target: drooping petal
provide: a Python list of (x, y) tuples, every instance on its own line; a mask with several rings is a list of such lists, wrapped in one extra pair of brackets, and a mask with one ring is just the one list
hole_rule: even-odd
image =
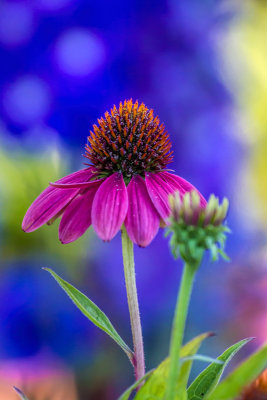
[(63, 213), (68, 205), (68, 204), (63, 208), (56, 214), (45, 223), (50, 226), (51, 225), (60, 217), (64, 214)]
[(49, 187), (43, 191), (39, 197), (35, 200), (28, 210), (23, 220), (22, 225), (22, 229), (26, 232), (31, 232), (37, 229), (44, 224), (50, 220), (62, 210), (78, 193), (80, 189), (66, 189), (64, 190), (56, 188)]
[(106, 178), (97, 191), (93, 201), (92, 210), (92, 223), (96, 232), (101, 239), (107, 241), (111, 240), (114, 237), (121, 227), (125, 219), (128, 207), (128, 199), (127, 190), (121, 173), (115, 173)]
[[(22, 223), (22, 229), (26, 232), (31, 232), (37, 229), (41, 226), (46, 223), (59, 213), (79, 192), (80, 189), (75, 188), (71, 189), (64, 189), (55, 188), (50, 186), (43, 191), (36, 199), (29, 208), (26, 213)], [(83, 182), (89, 179), (93, 176), (92, 168), (86, 168), (86, 169), (73, 173), (64, 177), (57, 181), (57, 183), (76, 183)]]
[(87, 167), (89, 168), (82, 169), (68, 175), (60, 179), (55, 182), (57, 184), (71, 184), (78, 183), (87, 182), (95, 175), (95, 171), (94, 167)]
[(167, 183), (174, 186), (176, 191), (178, 190), (182, 196), (187, 192), (195, 191), (199, 194), (200, 200), (200, 205), (201, 207), (205, 207), (207, 203), (207, 202), (201, 193), (192, 184), (181, 177), (170, 173), (165, 171), (161, 173)]
[(146, 173), (146, 178), (145, 180), (147, 189), (150, 197), (156, 209), (160, 215), (163, 220), (169, 217), (170, 212), (169, 197), (170, 194), (174, 193), (175, 190), (177, 190), (176, 185), (172, 184), (172, 182), (167, 182), (161, 171), (157, 173)]
[(50, 186), (64, 189), (71, 188), (85, 188), (89, 186), (90, 186), (91, 180), (96, 174), (95, 168), (91, 167), (83, 170), (78, 171), (67, 176), (55, 182), (49, 182)]
[[(76, 183), (62, 184), (54, 182), (50, 182), (49, 185), (52, 187), (64, 189), (74, 188), (78, 188), (85, 189), (91, 185), (92, 181), (90, 181), (86, 182)], [(95, 182), (94, 180), (93, 182)]]
[(66, 208), (63, 214), (59, 227), (59, 238), (62, 243), (66, 244), (76, 240), (85, 233), (86, 230), (88, 229), (92, 222), (91, 214), (92, 210), (92, 205), (95, 194), (102, 182), (93, 182), (86, 191), (77, 195)]
[(129, 205), (127, 215), (125, 222), (125, 226), (129, 236), (133, 242), (142, 247), (148, 246), (157, 233), (159, 228), (160, 220), (160, 216), (153, 205), (147, 190), (145, 182), (139, 175), (133, 177), (127, 188)]

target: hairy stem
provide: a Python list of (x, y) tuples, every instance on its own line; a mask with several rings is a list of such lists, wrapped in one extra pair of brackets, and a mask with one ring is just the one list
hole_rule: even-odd
[(140, 379), (145, 373), (145, 368), (144, 353), (142, 332), (140, 316), (137, 293), (135, 274), (135, 270), (133, 248), (133, 243), (129, 237), (124, 226), (122, 228), (122, 247), (124, 270), (125, 279), (130, 317), (134, 349), (134, 361), (133, 359), (136, 380)]
[(175, 392), (179, 376), (181, 364), (180, 361), (180, 350), (182, 345), (184, 334), (185, 325), (189, 306), (195, 274), (197, 269), (197, 265), (191, 265), (185, 262), (183, 273), (176, 305), (175, 313), (174, 317), (171, 337), (170, 350), (169, 354), (170, 356), (170, 365), (169, 374), (167, 382), (166, 395), (165, 400), (171, 400), (175, 399)]

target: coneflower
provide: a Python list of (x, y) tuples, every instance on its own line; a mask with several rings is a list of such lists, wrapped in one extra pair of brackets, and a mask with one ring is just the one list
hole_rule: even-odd
[[(32, 232), (46, 223), (50, 223), (58, 217), (62, 216), (59, 228), (59, 238), (62, 243), (69, 243), (79, 238), (92, 225), (100, 238), (106, 241), (112, 240), (124, 223), (128, 234), (133, 242), (143, 247), (147, 246), (155, 236), (159, 228), (161, 220), (166, 222), (170, 212), (170, 208), (168, 200), (170, 194), (177, 190), (182, 196), (189, 191), (196, 190), (191, 184), (182, 178), (166, 171), (166, 166), (172, 161), (171, 143), (164, 126), (143, 103), (139, 106), (137, 100), (134, 104), (130, 100), (120, 104), (118, 108), (114, 106), (110, 113), (106, 112), (105, 117), (98, 120), (98, 125), (94, 125), (86, 145), (85, 157), (91, 162), (87, 168), (71, 174), (49, 185), (33, 203), (28, 210), (23, 220), (22, 227), (25, 232)], [(200, 195), (201, 204), (205, 205), (205, 199)]]
[[(166, 225), (171, 211), (169, 200), (170, 194), (178, 191), (182, 197), (189, 191), (196, 190), (191, 184), (182, 178), (166, 171), (167, 164), (172, 161), (171, 143), (164, 126), (144, 104), (134, 103), (130, 100), (120, 104), (118, 108), (114, 106), (110, 113), (106, 112), (105, 117), (98, 120), (98, 125), (94, 125), (87, 142), (85, 156), (89, 161), (87, 168), (69, 175), (49, 185), (33, 203), (28, 210), (23, 220), (22, 227), (25, 232), (32, 232), (46, 223), (51, 223), (58, 217), (62, 216), (59, 228), (59, 238), (62, 243), (69, 243), (79, 238), (92, 225), (100, 238), (106, 241), (111, 240), (122, 228), (122, 245), (126, 286), (133, 338), (134, 350), (134, 364), (136, 379), (141, 378), (145, 372), (144, 353), (140, 318), (136, 286), (133, 252), (133, 242), (142, 247), (148, 246), (157, 233), (160, 225)], [(198, 191), (202, 207), (206, 206), (206, 201)]]

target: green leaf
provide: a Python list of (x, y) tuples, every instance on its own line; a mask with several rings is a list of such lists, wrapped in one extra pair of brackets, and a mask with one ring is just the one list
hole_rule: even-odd
[[(209, 337), (214, 336), (214, 333), (210, 332), (206, 332), (208, 333), (201, 334), (194, 338), (183, 346), (181, 350), (181, 358), (187, 357), (194, 356), (199, 349), (199, 348), (201, 344), (205, 339)], [(186, 389), (189, 377), (193, 362), (193, 360), (189, 360), (189, 361), (185, 363), (184, 362), (181, 368), (179, 379), (179, 387)]]
[[(160, 364), (147, 381), (139, 390), (134, 398), (136, 400), (159, 400), (164, 399), (165, 395), (167, 378), (168, 378), (169, 366), (169, 357)], [(186, 400), (187, 398), (186, 393), (186, 389), (179, 391), (179, 398), (177, 394), (174, 399), (181, 400)], [(182, 364), (185, 365), (186, 363)], [(193, 361), (188, 361), (191, 362)]]
[(130, 396), (134, 389), (135, 389), (146, 379), (151, 375), (154, 370), (152, 370), (148, 372), (142, 377), (128, 388), (126, 390), (119, 398), (118, 400), (128, 400)]
[(109, 335), (124, 351), (132, 362), (133, 358), (133, 354), (131, 350), (119, 335), (114, 327), (106, 315), (88, 298), (82, 293), (73, 286), (61, 278), (52, 270), (47, 268), (42, 268), (49, 272), (55, 279), (61, 287), (67, 294), (73, 302), (88, 319), (92, 322), (98, 327)]
[[(153, 373), (144, 385), (140, 389), (135, 396), (135, 400), (147, 400), (158, 399), (156, 400), (164, 399), (166, 388), (166, 384), (169, 371), (169, 356), (155, 369)], [(175, 399), (182, 400), (187, 400), (186, 387), (187, 383), (191, 369), (193, 361), (191, 359), (183, 362), (180, 373), (179, 380), (179, 389), (175, 394)], [(203, 340), (208, 337), (214, 335), (211, 333), (205, 333), (200, 335), (193, 339), (189, 342), (184, 345), (181, 350), (181, 358), (189, 357), (194, 355), (198, 350)]]
[(253, 338), (248, 338), (241, 341), (233, 345), (225, 351), (222, 355), (217, 358), (218, 360), (223, 361), (223, 364), (212, 363), (196, 378), (190, 386), (187, 391), (188, 396), (188, 400), (200, 400), (207, 399), (208, 395), (215, 389), (226, 366), (237, 352), (247, 343)]
[(244, 387), (248, 385), (254, 381), (257, 377), (267, 366), (267, 343), (262, 347), (249, 357), (241, 364), (229, 375), (221, 382), (208, 398), (208, 400), (231, 400), (236, 398), (242, 391)]
[(21, 390), (15, 387), (13, 387), (16, 392), (19, 396), (21, 400), (28, 400), (28, 399), (23, 393)]

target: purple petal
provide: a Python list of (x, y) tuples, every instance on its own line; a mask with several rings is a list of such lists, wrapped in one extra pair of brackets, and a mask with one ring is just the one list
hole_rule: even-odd
[(55, 182), (57, 184), (73, 184), (77, 183), (88, 182), (95, 174), (95, 170), (93, 167), (89, 167), (75, 172), (68, 175), (60, 179)]
[[(63, 183), (62, 184), (61, 180), (55, 182), (51, 182), (48, 184), (53, 187), (65, 189), (70, 188), (85, 188), (91, 185), (92, 182), (98, 182), (102, 180), (100, 179), (95, 179), (92, 181), (91, 179), (96, 176), (96, 171), (92, 168), (88, 168), (88, 169), (80, 171), (78, 171), (79, 175), (75, 175), (75, 181), (73, 182), (68, 183), (67, 181)], [(82, 173), (80, 172), (85, 172), (83, 171), (88, 171), (85, 173), (80, 174)], [(70, 175), (69, 176), (73, 175), (78, 173), (75, 173)]]
[(157, 233), (159, 228), (160, 216), (153, 205), (147, 190), (145, 182), (141, 177), (137, 175), (130, 182), (127, 188), (129, 201), (127, 216), (125, 222), (125, 226), (129, 236), (133, 242), (142, 247), (148, 246)]
[(62, 216), (65, 210), (68, 205), (68, 204), (63, 208), (56, 214), (50, 219), (45, 223), (50, 226), (51, 225), (60, 217)]
[(97, 191), (93, 202), (92, 211), (92, 223), (96, 232), (101, 239), (107, 241), (111, 240), (114, 237), (121, 227), (125, 219), (128, 207), (128, 199), (127, 190), (121, 173), (115, 173), (106, 178)]
[[(71, 188), (85, 188), (90, 186), (92, 182), (93, 181), (88, 181), (90, 182), (73, 183), (67, 184), (59, 184), (55, 182), (49, 182), (49, 185), (56, 188), (66, 189)], [(94, 180), (93, 182), (95, 182)]]
[(179, 176), (165, 172), (161, 172), (161, 175), (166, 182), (174, 187), (177, 192), (177, 189), (180, 193), (182, 197), (187, 192), (196, 191), (200, 197), (200, 206), (204, 208), (207, 204), (207, 202), (200, 192), (190, 183), (184, 179)]
[[(48, 187), (42, 192), (32, 204), (27, 211), (23, 220), (22, 225), (22, 229), (26, 232), (31, 232), (37, 229), (41, 226), (46, 223), (59, 213), (79, 192), (79, 189), (75, 188), (71, 189), (61, 189), (52, 187)], [(79, 183), (89, 179), (93, 176), (92, 168), (86, 168), (86, 169), (73, 173), (64, 177), (57, 181), (59, 183), (71, 183), (75, 182)]]
[(169, 217), (170, 212), (169, 199), (169, 195), (173, 193), (177, 189), (175, 185), (171, 182), (167, 182), (162, 172), (156, 173), (146, 173), (146, 178), (145, 180), (147, 189), (150, 197), (156, 209), (160, 215), (163, 220)]
[(91, 183), (91, 186), (83, 193), (76, 196), (66, 208), (60, 223), (59, 230), (59, 237), (60, 241), (64, 244), (69, 243), (76, 240), (81, 236), (82, 236), (92, 223), (91, 215), (92, 209), (92, 205), (95, 194), (102, 182), (97, 182)]

